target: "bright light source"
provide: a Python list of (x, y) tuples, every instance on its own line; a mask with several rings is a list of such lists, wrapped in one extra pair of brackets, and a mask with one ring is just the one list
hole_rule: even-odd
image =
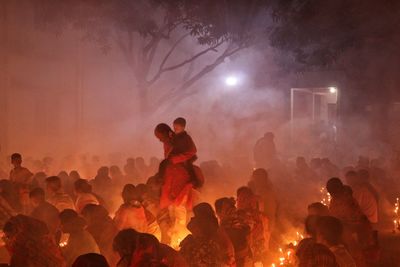
[(337, 91), (336, 87), (329, 87), (330, 94), (331, 93), (333, 94), (336, 93)]
[(231, 86), (232, 87), (237, 85), (238, 83), (238, 78), (234, 76), (229, 76), (225, 79), (225, 83), (227, 86)]

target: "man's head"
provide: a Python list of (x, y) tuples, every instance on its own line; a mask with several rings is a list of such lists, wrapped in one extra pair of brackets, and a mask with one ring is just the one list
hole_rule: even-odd
[(176, 119), (175, 119), (173, 123), (173, 127), (176, 134), (177, 132), (177, 134), (182, 132), (185, 131), (186, 124), (186, 120), (184, 118), (180, 117)]
[(344, 186), (342, 182), (339, 178), (336, 177), (332, 177), (334, 178), (329, 179), (326, 186), (327, 190), (331, 195), (333, 197), (337, 196), (344, 192)]
[(343, 231), (343, 227), (342, 224), (339, 219), (336, 218), (331, 216), (323, 216), (318, 219), (317, 224), (316, 230), (317, 236), (317, 242), (329, 246), (327, 247), (334, 246), (340, 244)]
[(51, 176), (47, 178), (46, 177), (45, 183), (46, 181), (46, 189), (48, 192), (53, 194), (61, 190), (62, 186), (61, 179), (57, 176)]
[(21, 154), (17, 153), (15, 153), (11, 155), (11, 162), (14, 166), (15, 167), (20, 167), (22, 163), (22, 158)]
[(45, 202), (45, 193), (43, 189), (41, 188), (36, 188), (32, 190), (31, 190), (29, 194), (30, 200), (32, 204), (32, 206), (36, 208), (37, 207), (44, 202)]

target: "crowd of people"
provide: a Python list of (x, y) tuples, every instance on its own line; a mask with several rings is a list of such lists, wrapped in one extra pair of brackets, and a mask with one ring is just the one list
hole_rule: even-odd
[[(24, 166), (22, 155), (15, 153), (11, 156), (12, 169), (9, 175), (0, 171), (0, 225), (3, 230), (3, 248), (7, 248), (9, 259), (3, 259), (4, 266), (19, 267), (131, 267), (148, 266), (201, 267), (236, 266), (240, 267), (261, 266), (275, 266), (278, 250), (284, 243), (284, 233), (304, 223), (304, 236), (297, 245), (290, 244), (294, 252), (294, 259), (281, 265), (305, 267), (369, 267), (380, 266), (382, 248), (378, 241), (380, 235), (386, 231), (385, 221), (393, 222), (389, 211), (390, 201), (397, 196), (398, 185), (396, 179), (398, 172), (397, 162), (385, 163), (382, 159), (371, 160), (361, 156), (357, 164), (340, 168), (328, 159), (313, 158), (309, 162), (303, 157), (298, 157), (293, 165), (279, 158), (272, 133), (268, 133), (257, 142), (254, 152), (255, 165), (245, 181), (240, 179), (241, 185), (230, 194), (223, 195), (232, 188), (232, 180), (226, 177), (229, 170), (215, 162), (207, 162), (197, 167), (197, 150), (194, 142), (185, 129), (186, 119), (178, 118), (173, 123), (172, 128), (166, 124), (159, 124), (155, 129), (155, 136), (163, 143), (164, 159), (160, 161), (153, 158), (148, 166), (143, 158), (128, 158), (122, 171), (118, 166), (98, 166), (98, 171), (93, 179), (82, 178), (80, 172), (74, 170), (55, 173), (51, 157), (32, 164), (40, 169), (32, 172)], [(330, 202), (325, 205), (319, 201), (321, 186), (330, 193)]]

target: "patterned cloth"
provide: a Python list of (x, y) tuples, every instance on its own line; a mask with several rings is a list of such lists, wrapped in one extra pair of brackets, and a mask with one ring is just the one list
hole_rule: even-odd
[(238, 216), (242, 222), (250, 227), (250, 246), (252, 253), (254, 262), (261, 261), (265, 258), (266, 254), (265, 240), (264, 233), (264, 228), (262, 214), (257, 210), (251, 210), (248, 209), (244, 210), (238, 210)]
[(248, 241), (250, 238), (250, 227), (241, 220), (240, 220), (235, 211), (221, 221), (220, 226), (226, 232), (230, 239), (233, 245), (235, 252), (235, 258), (237, 266), (244, 266), (246, 262), (252, 261), (252, 255), (249, 242)]
[(180, 252), (190, 267), (216, 267), (223, 266), (223, 260), (221, 257), (221, 249), (217, 242), (212, 239), (204, 239), (196, 238), (192, 235), (188, 235), (181, 243), (181, 248)]
[(304, 249), (299, 258), (299, 263), (298, 267), (339, 267), (339, 266), (336, 261), (335, 256), (328, 248), (323, 245), (315, 243), (311, 244)]
[(10, 265), (12, 267), (64, 267), (65, 263), (60, 250), (53, 240), (49, 235), (46, 225), (42, 222), (32, 218), (22, 215), (18, 215), (11, 218), (6, 224), (4, 231), (6, 235), (5, 241), (7, 249), (9, 250), (11, 256)]

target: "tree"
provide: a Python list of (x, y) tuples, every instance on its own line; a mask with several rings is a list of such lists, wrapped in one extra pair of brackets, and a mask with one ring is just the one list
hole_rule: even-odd
[[(229, 57), (264, 40), (267, 35), (270, 6), (266, 0), (226, 0), (222, 1), (206, 0), (201, 1), (193, 0), (121, 0), (117, 1), (107, 0), (77, 0), (63, 1), (41, 0), (40, 4), (35, 5), (39, 25), (44, 29), (60, 32), (71, 24), (85, 34), (86, 39), (98, 42), (105, 52), (116, 47), (120, 49), (132, 70), (142, 105), (142, 111), (147, 111), (159, 106), (166, 102), (176, 101), (190, 95), (196, 93), (195, 83), (219, 66)], [(195, 44), (197, 49), (182, 54), (182, 47), (184, 43)], [(179, 75), (181, 78), (175, 82), (164, 82), (170, 78)], [(148, 103), (149, 94), (156, 95), (158, 100)], [(208, 62), (203, 62), (206, 57)]]

